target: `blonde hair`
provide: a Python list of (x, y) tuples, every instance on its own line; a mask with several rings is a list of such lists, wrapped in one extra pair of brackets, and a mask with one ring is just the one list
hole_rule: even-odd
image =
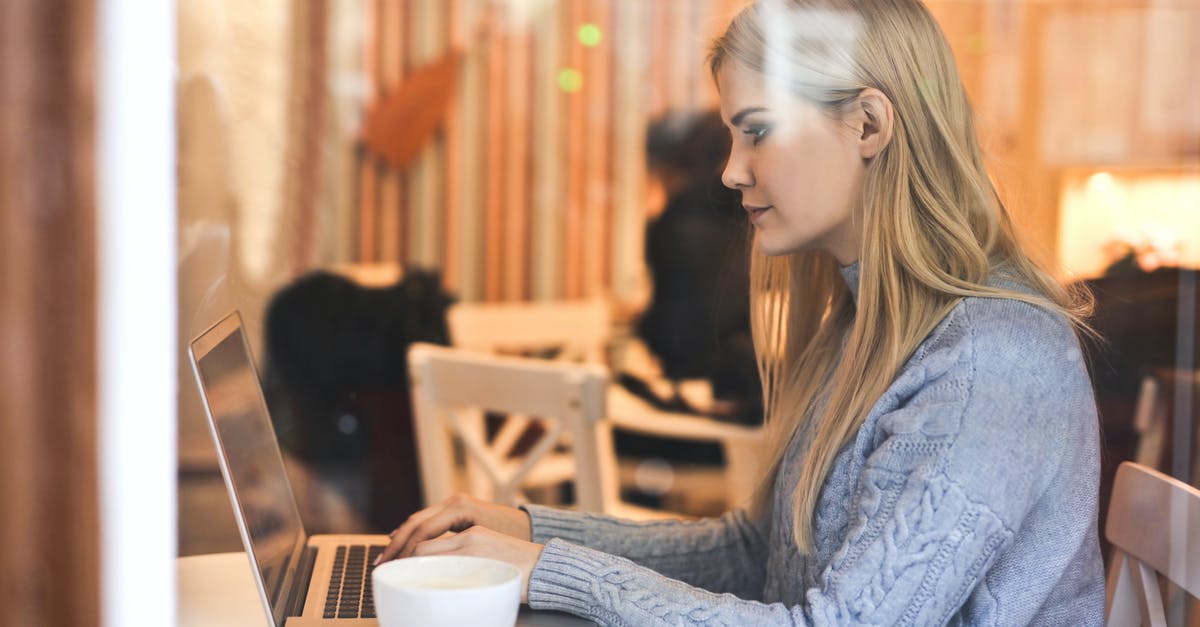
[[(1086, 292), (1067, 290), (1020, 249), (1011, 221), (988, 176), (967, 99), (946, 40), (931, 14), (918, 0), (762, 0), (742, 10), (712, 47), (710, 67), (714, 76), (730, 61), (783, 85), (835, 117), (867, 87), (886, 94), (894, 109), (891, 141), (867, 166), (859, 207), (853, 218), (861, 236), (857, 303), (839, 273), (836, 259), (819, 250), (770, 258), (754, 250), (751, 262), (752, 329), (762, 382), (770, 455), (753, 503), (760, 511), (769, 504), (782, 458), (798, 433), (805, 430), (808, 449), (792, 502), (795, 546), (804, 554), (813, 550), (813, 514), (837, 452), (858, 432), (870, 410), (923, 339), (965, 297), (1007, 298), (1025, 302), (1061, 314), (1082, 332), (1092, 303)], [(986, 284), (998, 274), (1022, 286), (1019, 291)]]

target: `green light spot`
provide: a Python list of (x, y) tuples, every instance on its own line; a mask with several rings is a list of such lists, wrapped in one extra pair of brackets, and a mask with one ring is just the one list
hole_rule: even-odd
[(582, 74), (577, 70), (572, 68), (565, 68), (559, 71), (557, 79), (560, 89), (566, 92), (571, 93), (579, 92), (582, 88), (583, 80)]
[(602, 38), (602, 32), (599, 27), (594, 24), (588, 23), (584, 23), (578, 30), (577, 37), (581, 44), (587, 47), (593, 47), (599, 44)]

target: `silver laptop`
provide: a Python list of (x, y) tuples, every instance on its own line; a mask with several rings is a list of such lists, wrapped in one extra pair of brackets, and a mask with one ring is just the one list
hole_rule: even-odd
[(308, 535), (303, 528), (239, 314), (235, 311), (191, 342), (189, 353), (244, 545), (251, 561), (261, 601), (273, 625), (295, 627), (310, 625), (377, 625), (370, 586), (371, 563), (389, 540), (386, 535)]
[[(389, 540), (386, 535), (308, 535), (303, 528), (239, 314), (234, 311), (189, 344), (189, 357), (197, 380), (242, 539), (250, 559), (263, 609), (275, 627), (304, 627), (316, 625), (376, 626), (370, 579), (371, 564)], [(573, 626), (593, 624), (586, 620), (557, 612), (533, 611), (523, 606), (516, 622), (520, 626)]]

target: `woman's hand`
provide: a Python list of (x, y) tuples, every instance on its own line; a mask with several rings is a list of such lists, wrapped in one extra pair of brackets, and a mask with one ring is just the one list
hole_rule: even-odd
[(489, 558), (512, 564), (521, 572), (521, 603), (528, 603), (528, 589), (531, 573), (541, 554), (543, 545), (515, 538), (481, 526), (473, 526), (459, 533), (418, 543), (412, 553), (413, 556), (439, 555), (457, 555)]
[(516, 508), (491, 503), (460, 494), (411, 515), (404, 523), (389, 535), (392, 539), (375, 564), (379, 564), (393, 559), (413, 556), (418, 545), (442, 536), (447, 531), (461, 532), (473, 527), (483, 527), (514, 538), (532, 546), (540, 546), (531, 544), (531, 524), (528, 514)]

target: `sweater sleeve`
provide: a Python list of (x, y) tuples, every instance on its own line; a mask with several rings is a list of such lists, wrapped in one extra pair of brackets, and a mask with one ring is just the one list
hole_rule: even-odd
[(767, 552), (764, 529), (742, 509), (730, 512), (718, 518), (693, 521), (671, 520), (635, 522), (602, 515), (564, 510), (534, 505), (523, 505), (531, 519), (533, 541), (542, 544), (558, 539), (624, 558), (672, 579), (712, 591), (732, 593), (745, 598), (757, 598), (762, 593)]
[(828, 503), (824, 495), (817, 511), (848, 506), (850, 517), (845, 536), (814, 587), (805, 591), (802, 604), (764, 603), (696, 588), (623, 558), (562, 540), (549, 540), (530, 577), (530, 606), (568, 611), (606, 624), (625, 625), (860, 625), (941, 625), (963, 611), (966, 598), (983, 583), (989, 567), (1012, 541), (1015, 529), (1041, 498), (1049, 478), (1059, 472), (1072, 423), (1087, 423), (1091, 390), (1081, 366), (1062, 362), (1075, 342), (1029, 340), (1012, 347), (1012, 337), (990, 332), (980, 339), (969, 330), (970, 340), (941, 356), (935, 356), (894, 386), (908, 397), (875, 417), (879, 428), (862, 431), (841, 455), (863, 448), (865, 462), (851, 470), (856, 487), (848, 504)]

